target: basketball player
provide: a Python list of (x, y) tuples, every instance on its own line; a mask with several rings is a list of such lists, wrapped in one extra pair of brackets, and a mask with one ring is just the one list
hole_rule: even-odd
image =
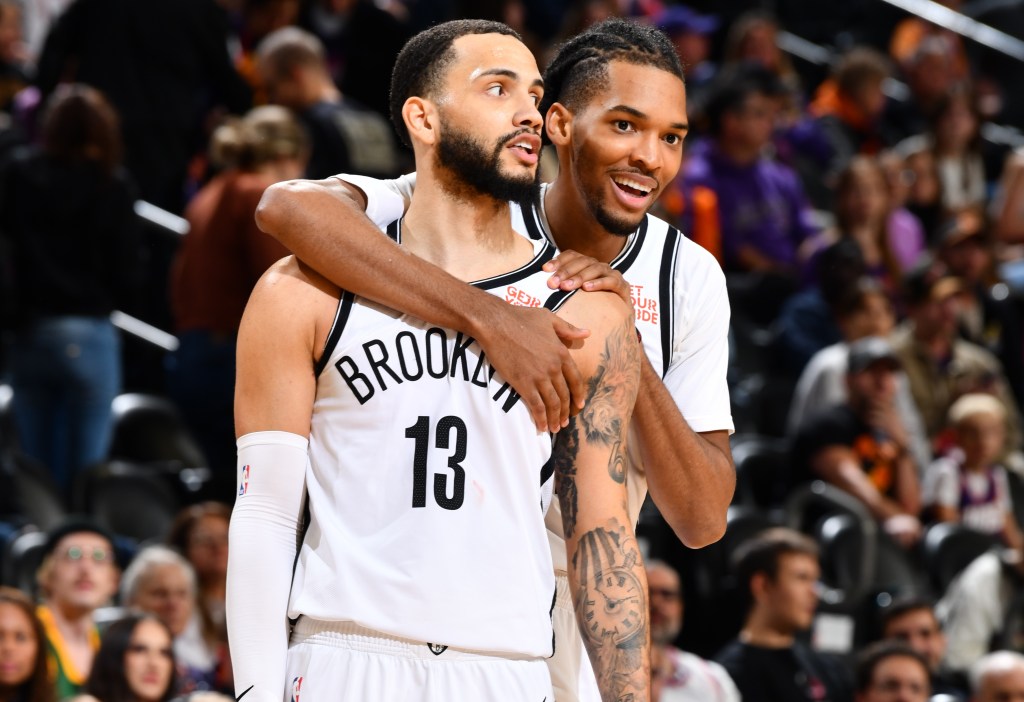
[[(722, 272), (710, 254), (646, 211), (678, 171), (686, 125), (685, 94), (679, 62), (667, 38), (656, 30), (618, 19), (595, 25), (561, 47), (545, 75), (548, 135), (558, 152), (560, 174), (544, 192), (541, 207), (526, 212), (512, 208), (516, 228), (529, 235), (550, 237), (562, 250), (570, 248), (611, 264), (632, 283), (637, 325), (647, 357), (632, 421), (632, 438), (627, 475), (631, 519), (635, 519), (647, 487), (663, 515), (684, 544), (696, 548), (720, 539), (736, 480), (727, 438), (732, 426), (726, 377), (729, 309)], [(395, 263), (406, 259), (363, 217), (362, 208), (375, 222), (394, 216), (409, 183), (400, 181), (383, 188), (376, 181), (344, 176), (355, 188), (339, 179), (283, 183), (268, 189), (258, 213), (258, 224), (330, 278), (383, 302), (474, 333), (491, 360), (509, 379), (534, 349), (546, 368), (551, 366), (544, 320), (527, 318), (517, 307), (496, 308), (486, 297), (421, 262), (413, 262), (410, 275)], [(593, 676), (584, 668), (579, 697), (576, 682), (581, 646), (566, 599), (556, 611), (557, 648), (552, 670), (559, 702), (597, 699)], [(572, 287), (580, 278), (578, 270), (556, 270), (561, 287)], [(563, 577), (565, 562), (553, 538), (556, 568)], [(524, 329), (508, 339), (508, 329)]]
[[(253, 700), (347, 700), (554, 699), (545, 659), (552, 655), (555, 582), (543, 517), (555, 474), (570, 566), (567, 586), (577, 598), (579, 618), (604, 699), (647, 700), (649, 681), (646, 579), (625, 504), (626, 430), (639, 383), (640, 353), (630, 308), (614, 294), (551, 294), (540, 266), (555, 253), (550, 242), (523, 238), (512, 230), (508, 201), (528, 202), (535, 198), (543, 85), (533, 57), (510, 29), (498, 23), (467, 20), (438, 25), (410, 41), (396, 62), (391, 93), (399, 134), (414, 148), (420, 179), (407, 213), (386, 228), (400, 247), (512, 303), (544, 306), (592, 333), (569, 352), (587, 385), (587, 403), (552, 446), (550, 434), (537, 432), (529, 411), (469, 336), (404, 315), (340, 289), (294, 259), (285, 259), (266, 274), (253, 293), (240, 329), (236, 407), (240, 485), (229, 534), (228, 619), (236, 692)], [(309, 525), (295, 554), (304, 493), (308, 493)], [(297, 620), (288, 645), (287, 619)]]

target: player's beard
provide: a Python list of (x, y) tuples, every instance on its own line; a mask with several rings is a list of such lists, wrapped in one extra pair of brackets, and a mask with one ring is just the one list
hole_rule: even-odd
[(515, 176), (502, 172), (501, 156), (508, 143), (530, 130), (520, 130), (500, 137), (489, 153), (486, 146), (472, 137), (469, 133), (447, 125), (441, 133), (437, 152), (437, 163), (451, 174), (456, 182), (453, 192), (465, 189), (489, 196), (500, 202), (515, 202), (526, 208), (538, 202), (540, 181), (538, 168), (532, 175)]
[(576, 186), (582, 194), (587, 208), (594, 220), (606, 231), (615, 236), (626, 237), (633, 233), (644, 219), (646, 213), (634, 219), (613, 215), (604, 204), (604, 194), (596, 186), (592, 187), (581, 175), (587, 172), (593, 173), (597, 171), (596, 167), (590, 163), (580, 147), (576, 147), (571, 164)]

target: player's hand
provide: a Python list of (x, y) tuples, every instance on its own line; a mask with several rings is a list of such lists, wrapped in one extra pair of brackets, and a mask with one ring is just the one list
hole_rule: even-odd
[(584, 381), (568, 349), (570, 345), (589, 336), (589, 330), (578, 328), (545, 309), (517, 307), (495, 298), (497, 304), (492, 306), (475, 335), (491, 364), (522, 398), (539, 431), (556, 431), (567, 425), (570, 416), (574, 415), (583, 407), (586, 398)]
[(579, 288), (588, 291), (608, 291), (617, 294), (631, 307), (633, 306), (629, 284), (617, 270), (605, 263), (571, 250), (565, 250), (543, 265), (544, 270), (552, 273), (547, 285), (552, 289), (558, 289), (569, 291)]

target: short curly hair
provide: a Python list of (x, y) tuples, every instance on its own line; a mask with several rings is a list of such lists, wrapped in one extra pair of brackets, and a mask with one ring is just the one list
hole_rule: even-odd
[(439, 87), (455, 56), (452, 46), (455, 40), (463, 36), (479, 34), (502, 34), (522, 40), (519, 34), (505, 24), (496, 21), (466, 19), (442, 23), (421, 32), (407, 42), (397, 57), (392, 74), (389, 105), (391, 119), (401, 142), (408, 147), (413, 146), (402, 115), (405, 102), (412, 96), (430, 97)]

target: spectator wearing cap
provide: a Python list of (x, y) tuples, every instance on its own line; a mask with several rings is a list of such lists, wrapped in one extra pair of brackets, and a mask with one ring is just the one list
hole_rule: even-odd
[[(886, 337), (894, 330), (895, 320), (891, 302), (875, 278), (864, 276), (855, 282), (833, 307), (833, 314), (842, 333), (843, 341), (824, 348), (813, 356), (799, 377), (790, 405), (787, 427), (790, 435), (795, 435), (803, 424), (832, 407), (847, 401), (847, 360), (850, 344), (859, 339), (871, 336)], [(916, 465), (927, 466), (932, 460), (930, 445), (904, 373), (898, 370), (895, 403), (903, 426), (906, 430), (911, 451)]]
[(899, 360), (888, 341), (879, 337), (866, 337), (852, 343), (849, 348), (846, 373), (847, 401), (834, 406), (803, 425), (795, 439), (794, 456), (798, 467), (839, 487), (861, 501), (889, 535), (904, 547), (911, 547), (921, 535), (921, 525), (917, 516), (920, 510), (920, 489), (918, 469), (908, 448), (909, 439), (895, 403)]
[(36, 612), (44, 627), (50, 672), (53, 677), (57, 700), (79, 693), (87, 679), (101, 640), (93, 617), (95, 611), (109, 601), (117, 591), (119, 572), (115, 559), (112, 535), (91, 521), (74, 519), (63, 523), (50, 532), (45, 543), (42, 561), (37, 573), (37, 581), (43, 599)]
[(693, 104), (700, 104), (705, 93), (715, 77), (717, 70), (716, 64), (710, 60), (711, 40), (720, 25), (719, 17), (711, 15), (702, 15), (686, 5), (674, 5), (664, 9), (656, 20), (656, 26), (669, 36), (684, 67), (687, 91), (687, 100)]
[(1020, 414), (998, 360), (986, 349), (958, 337), (958, 327), (963, 281), (949, 274), (948, 268), (940, 262), (927, 258), (905, 275), (904, 294), (908, 320), (893, 334), (892, 342), (910, 382), (911, 391), (934, 448), (941, 449), (943, 431), (951, 404), (961, 395), (972, 392), (985, 392), (999, 398), (1008, 411), (1008, 451), (1004, 459), (1013, 461), (1014, 468), (1020, 456), (1008, 456), (1021, 448)]

